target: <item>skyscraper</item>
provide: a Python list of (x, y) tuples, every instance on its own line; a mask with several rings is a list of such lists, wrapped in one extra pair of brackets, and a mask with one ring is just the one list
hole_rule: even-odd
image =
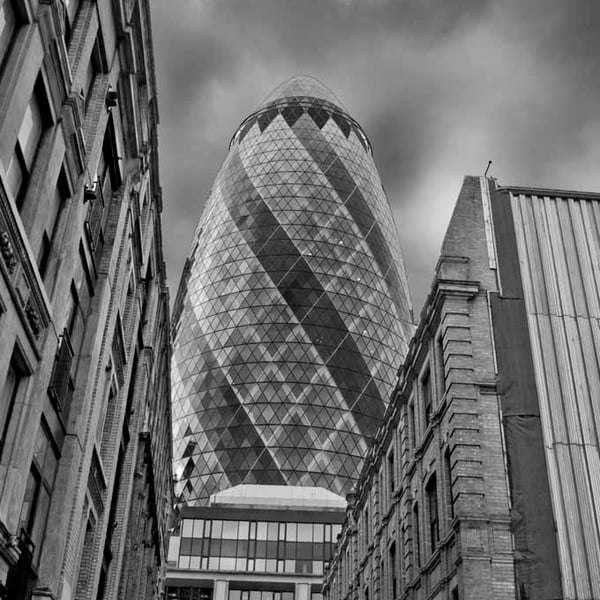
[(327, 86), (309, 76), (299, 76), (282, 83), (237, 129), (200, 219), (175, 303), (174, 350), (172, 367), (175, 470), (182, 501), (192, 504), (205, 502), (211, 493), (241, 483), (315, 485), (340, 494), (350, 490), (358, 476), (369, 439), (377, 430), (412, 330), (411, 306), (396, 230), (365, 133)]

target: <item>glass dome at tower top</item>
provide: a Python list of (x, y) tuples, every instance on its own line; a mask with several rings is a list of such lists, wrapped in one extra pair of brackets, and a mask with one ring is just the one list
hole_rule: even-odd
[(276, 87), (260, 104), (257, 108), (258, 111), (263, 108), (273, 101), (288, 98), (311, 97), (327, 101), (337, 106), (346, 112), (348, 111), (344, 105), (331, 89), (319, 80), (309, 75), (302, 74), (291, 77)]

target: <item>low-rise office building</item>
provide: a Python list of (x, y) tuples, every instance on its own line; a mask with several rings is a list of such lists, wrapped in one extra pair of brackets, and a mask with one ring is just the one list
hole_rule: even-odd
[(289, 486), (241, 485), (212, 495), (209, 506), (182, 507), (178, 528), (170, 538), (166, 584), (168, 600), (321, 600), (322, 577), (331, 557), (335, 541), (345, 517), (346, 501), (340, 497), (322, 488)]
[(491, 178), (466, 177), (447, 231), (432, 286), (406, 359), (399, 372), (398, 386), (364, 468), (323, 587), (326, 600), (461, 599), (540, 600), (550, 598), (586, 599), (600, 597), (600, 537), (598, 529), (600, 510), (593, 490), (598, 486), (600, 413), (596, 400), (600, 377), (600, 194), (499, 186)]

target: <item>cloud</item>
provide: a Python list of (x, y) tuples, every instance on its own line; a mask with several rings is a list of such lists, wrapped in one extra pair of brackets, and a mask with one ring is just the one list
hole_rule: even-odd
[(375, 159), (398, 222), (417, 312), (426, 293), (443, 235), (464, 174), (482, 174), (490, 158), (494, 161), (491, 172), (502, 183), (599, 190), (600, 182), (597, 166), (600, 153), (599, 121), (600, 5), (592, 0), (541, 0), (492, 2), (481, 0), (225, 0), (151, 0), (161, 118), (159, 147), (165, 210), (163, 215), (169, 281), (174, 295), (192, 233), (235, 128), (278, 83), (296, 73), (308, 73), (321, 79), (337, 94), (366, 131), (373, 144)]

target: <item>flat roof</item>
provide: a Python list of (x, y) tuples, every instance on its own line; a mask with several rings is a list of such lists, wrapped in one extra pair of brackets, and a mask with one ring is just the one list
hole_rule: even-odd
[(319, 510), (345, 510), (347, 505), (346, 500), (340, 496), (321, 487), (286, 486), (282, 485), (269, 485), (241, 484), (214, 494), (210, 498), (209, 507), (240, 507), (247, 508), (251, 506), (259, 508)]

